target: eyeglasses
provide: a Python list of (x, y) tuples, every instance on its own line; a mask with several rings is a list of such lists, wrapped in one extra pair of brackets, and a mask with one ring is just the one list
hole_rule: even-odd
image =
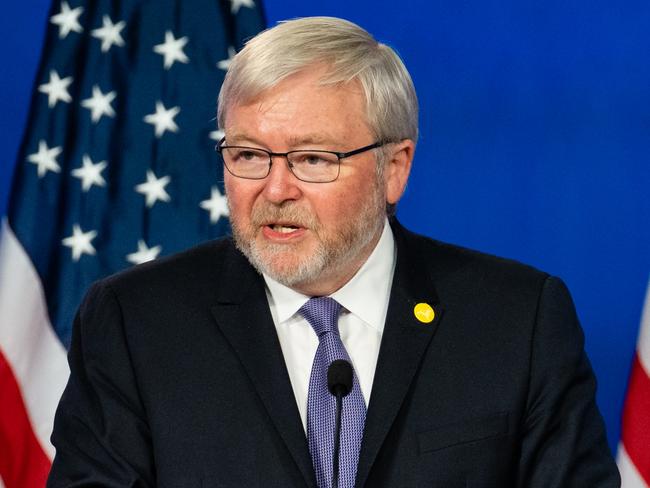
[(340, 152), (317, 150), (298, 150), (281, 153), (272, 152), (258, 148), (222, 145), (225, 141), (224, 137), (215, 148), (227, 170), (234, 176), (247, 179), (265, 179), (270, 173), (273, 157), (282, 157), (286, 158), (289, 169), (296, 178), (304, 182), (325, 183), (334, 181), (339, 177), (341, 160), (382, 146), (387, 142), (378, 142), (347, 152)]

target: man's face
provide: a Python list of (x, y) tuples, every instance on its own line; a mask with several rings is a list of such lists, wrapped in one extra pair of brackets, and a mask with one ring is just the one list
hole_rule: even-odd
[[(331, 293), (346, 283), (366, 260), (380, 237), (385, 217), (386, 191), (384, 179), (377, 176), (375, 152), (370, 151), (342, 160), (338, 180), (328, 183), (309, 183), (298, 180), (290, 171), (284, 158), (274, 157), (270, 174), (263, 180), (249, 180), (235, 177), (225, 170), (224, 177), (234, 237), (237, 245), (256, 268), (282, 283), (306, 294), (322, 295)], [(319, 86), (318, 81), (324, 73), (321, 68), (292, 76), (248, 103), (229, 107), (224, 124), (227, 144), (261, 148), (274, 152), (283, 152), (302, 149), (318, 149), (342, 152), (349, 151), (375, 142), (366, 122), (364, 97), (358, 84), (353, 82), (343, 86)]]

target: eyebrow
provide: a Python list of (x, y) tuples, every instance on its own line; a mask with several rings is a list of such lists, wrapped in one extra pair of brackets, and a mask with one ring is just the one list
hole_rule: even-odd
[[(308, 134), (306, 135), (288, 137), (288, 145), (291, 147), (295, 147), (313, 145), (331, 145), (333, 146), (337, 144), (335, 139), (325, 136), (322, 134)], [(261, 147), (265, 147), (265, 144), (261, 143), (257, 138), (243, 133), (235, 133), (230, 137), (225, 140), (230, 144), (252, 144)]]
[(332, 145), (336, 143), (335, 140), (322, 134), (309, 134), (299, 137), (290, 137), (288, 140), (290, 146), (302, 146), (311, 144), (316, 145)]

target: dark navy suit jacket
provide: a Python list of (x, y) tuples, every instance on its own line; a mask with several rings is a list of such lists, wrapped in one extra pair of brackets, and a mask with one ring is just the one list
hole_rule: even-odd
[[(560, 280), (523, 265), (416, 236), (393, 222), (397, 248), (397, 264), (368, 412), (357, 477), (357, 487), (524, 488), (578, 487), (583, 488), (618, 487), (619, 477), (607, 445), (602, 419), (595, 404), (595, 379), (583, 349), (583, 336), (568, 291)], [(315, 487), (315, 478), (304, 432), (266, 298), (263, 280), (228, 239), (211, 242), (175, 256), (139, 266), (93, 285), (78, 313), (69, 358), (72, 373), (56, 415), (53, 441), (57, 450), (48, 487)], [(426, 325), (415, 318), (413, 308), (424, 301), (435, 309), (435, 319)]]

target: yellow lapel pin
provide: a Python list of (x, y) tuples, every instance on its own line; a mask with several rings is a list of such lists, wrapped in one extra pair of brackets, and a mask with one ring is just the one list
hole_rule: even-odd
[(433, 321), (435, 317), (435, 312), (433, 308), (427, 303), (420, 302), (416, 304), (413, 311), (415, 318), (419, 321), (423, 323), (429, 323)]

